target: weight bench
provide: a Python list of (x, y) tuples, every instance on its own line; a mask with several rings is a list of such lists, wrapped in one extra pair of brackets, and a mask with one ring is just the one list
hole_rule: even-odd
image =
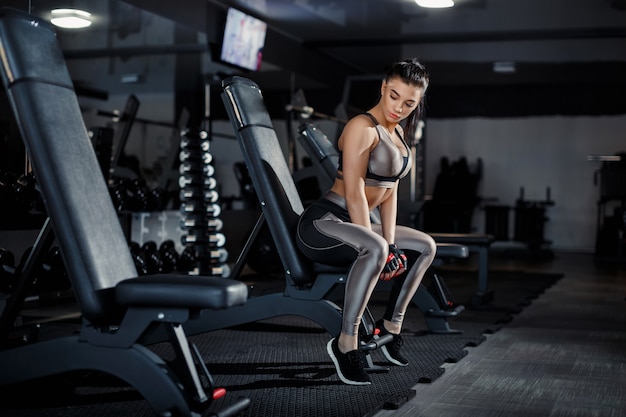
[[(118, 215), (112, 203), (106, 183), (84, 124), (73, 85), (53, 29), (47, 22), (24, 12), (3, 7), (0, 11), (0, 75), (44, 200), (48, 218), (37, 239), (25, 266), (19, 273), (19, 281), (4, 308), (0, 328), (0, 386), (7, 386), (77, 371), (86, 372), (98, 371), (114, 376), (136, 389), (147, 401), (156, 414), (162, 416), (199, 416), (224, 393), (224, 389), (214, 389), (212, 378), (195, 346), (188, 342), (183, 324), (203, 311), (220, 311), (245, 304), (248, 291), (244, 283), (224, 278), (181, 275), (155, 275), (138, 277)], [(82, 319), (78, 332), (24, 343), (14, 336), (25, 330), (16, 325), (16, 318), (34, 278), (30, 272), (41, 248), (55, 239), (62, 253)], [(157, 330), (164, 332), (175, 357), (169, 361), (160, 357), (144, 343), (144, 337)], [(218, 415), (234, 415), (248, 406), (250, 399), (240, 398)]]
[[(478, 253), (478, 282), (477, 289), (472, 298), (472, 306), (479, 306), (493, 301), (493, 293), (488, 287), (488, 258), (490, 246), (495, 240), (494, 236), (486, 234), (429, 233), (438, 244), (438, 255), (445, 256), (445, 248), (440, 244), (458, 244), (466, 246), (470, 252)], [(318, 183), (327, 187), (324, 191), (330, 187), (336, 176), (339, 154), (333, 142), (314, 124), (310, 122), (303, 122), (299, 127), (298, 141), (309, 155), (318, 171)], [(378, 218), (373, 218), (374, 222)]]

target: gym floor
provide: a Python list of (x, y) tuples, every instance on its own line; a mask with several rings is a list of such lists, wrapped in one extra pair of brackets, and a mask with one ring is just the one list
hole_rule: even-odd
[[(468, 354), (456, 362), (443, 364), (444, 373), (429, 383), (418, 383), (414, 386), (415, 396), (395, 410), (379, 410), (369, 417), (584, 417), (626, 417), (626, 265), (595, 263), (593, 254), (569, 253), (557, 253), (551, 258), (531, 258), (521, 253), (501, 248), (495, 243), (490, 254), (490, 270), (523, 270), (527, 272), (553, 272), (564, 276), (495, 332), (486, 334), (483, 342), (474, 347), (466, 347)], [(448, 266), (457, 269), (475, 269), (477, 265), (470, 260), (468, 264)], [(45, 414), (45, 410), (38, 410), (36, 415)], [(336, 390), (337, 396), (346, 391)], [(495, 302), (499, 299), (496, 291)]]
[(490, 268), (522, 268), (529, 270), (565, 273), (564, 277), (514, 317), (512, 321), (495, 333), (486, 335), (486, 341), (477, 346), (468, 348), (469, 354), (459, 362), (444, 365), (445, 373), (431, 383), (420, 383), (414, 386), (416, 396), (396, 410), (381, 410), (374, 417), (460, 417), (464, 416), (481, 417), (505, 416), (510, 417), (611, 417), (626, 416), (626, 266), (595, 263), (593, 254), (556, 253), (552, 259), (533, 259), (522, 256), (501, 256), (495, 247), (490, 258)]

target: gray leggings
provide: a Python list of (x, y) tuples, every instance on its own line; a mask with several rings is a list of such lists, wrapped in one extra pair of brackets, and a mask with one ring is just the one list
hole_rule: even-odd
[[(313, 261), (318, 263), (349, 267), (344, 297), (342, 332), (352, 336), (357, 335), (362, 316), (385, 264), (388, 253), (388, 244), (382, 236), (382, 227), (378, 224), (372, 224), (372, 230), (350, 222), (348, 213), (340, 196), (333, 193), (306, 208), (300, 219), (297, 232), (297, 242), (302, 252)], [(392, 291), (387, 311), (392, 312), (387, 319), (401, 326), (407, 309), (426, 271), (434, 259), (436, 252), (436, 244), (431, 236), (415, 229), (398, 225), (396, 229), (396, 244), (402, 250), (419, 252), (417, 259), (411, 266), (399, 282), (400, 286)]]

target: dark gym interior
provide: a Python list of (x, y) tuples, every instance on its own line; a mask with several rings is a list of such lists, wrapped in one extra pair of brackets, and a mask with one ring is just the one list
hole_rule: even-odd
[[(456, 0), (451, 8), (425, 8), (413, 0), (181, 0), (174, 2), (147, 0), (0, 0), (0, 315), (0, 416), (318, 416), (423, 417), (489, 416), (612, 417), (626, 415), (626, 78), (626, 0)], [(430, 233), (438, 244), (437, 256), (408, 311), (402, 333), (410, 367), (389, 367), (379, 351), (373, 322), (384, 310), (389, 287), (380, 281), (363, 319), (361, 346), (373, 384), (364, 388), (342, 384), (324, 347), (339, 332), (345, 271), (304, 262), (291, 234), (298, 211), (320, 197), (335, 177), (339, 155), (334, 144), (347, 120), (375, 104), (384, 72), (393, 61), (417, 57), (431, 74), (411, 174), (400, 181), (398, 222)], [(59, 17), (81, 18), (85, 28), (57, 27)]]

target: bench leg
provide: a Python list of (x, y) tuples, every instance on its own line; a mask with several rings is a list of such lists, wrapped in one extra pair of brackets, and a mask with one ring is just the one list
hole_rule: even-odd
[(448, 321), (448, 318), (456, 317), (464, 310), (463, 306), (457, 306), (456, 308), (448, 310), (442, 308), (425, 285), (420, 285), (413, 298), (413, 302), (423, 314), (426, 322), (429, 333), (444, 334), (459, 334), (463, 332), (450, 328)]
[(494, 296), (493, 291), (488, 288), (488, 273), (489, 263), (488, 261), (489, 247), (479, 247), (475, 248), (478, 255), (478, 287), (476, 292), (472, 298), (472, 306), (479, 306), (487, 304), (494, 300)]

